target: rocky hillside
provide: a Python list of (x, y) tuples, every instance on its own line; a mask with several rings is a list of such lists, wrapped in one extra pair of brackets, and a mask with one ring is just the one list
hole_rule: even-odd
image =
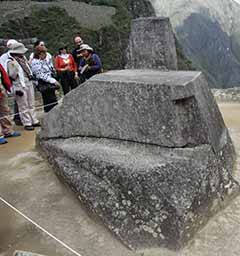
[[(0, 38), (26, 38), (37, 37), (46, 41), (49, 48), (52, 53), (56, 53), (60, 42), (68, 43), (70, 50), (73, 46), (72, 41), (73, 36), (79, 33), (85, 41), (89, 43), (102, 57), (105, 69), (116, 69), (123, 68), (126, 63), (125, 52), (127, 48), (130, 29), (130, 23), (132, 18), (147, 16), (155, 16), (155, 12), (151, 3), (147, 0), (75, 0), (35, 1), (24, 0), (20, 1), (0, 1), (0, 9), (4, 11), (0, 19)], [(183, 54), (180, 44), (177, 44), (178, 48), (179, 64), (179, 69), (191, 69), (191, 63)]]
[(206, 74), (213, 87), (220, 88), (238, 86), (240, 86), (240, 21), (239, 17), (240, 9), (240, 5), (232, 0), (170, 0), (150, 0), (154, 7), (158, 16), (170, 16), (172, 22), (178, 38), (187, 56), (192, 60), (195, 67), (204, 71)]

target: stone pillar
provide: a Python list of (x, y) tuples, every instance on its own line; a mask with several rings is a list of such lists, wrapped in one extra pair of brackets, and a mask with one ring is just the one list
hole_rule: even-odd
[(139, 18), (132, 21), (131, 31), (130, 36), (127, 57), (128, 61), (126, 67), (132, 69), (158, 69), (163, 70), (167, 69), (172, 70), (177, 70), (177, 58), (175, 42), (174, 36), (171, 24), (169, 18), (161, 17), (150, 17), (146, 18)]

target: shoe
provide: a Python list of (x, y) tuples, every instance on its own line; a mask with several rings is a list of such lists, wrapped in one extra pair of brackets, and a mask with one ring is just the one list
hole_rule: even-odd
[(31, 125), (34, 127), (41, 127), (41, 125), (39, 121), (38, 123)]
[(9, 142), (5, 139), (6, 138), (2, 136), (1, 138), (0, 136), (0, 144), (5, 144)]
[(34, 127), (32, 126), (24, 126), (24, 129), (28, 131), (30, 131), (34, 130)]
[(17, 131), (12, 131), (14, 132), (4, 135), (5, 138), (12, 137), (16, 137), (21, 136), (21, 133)]

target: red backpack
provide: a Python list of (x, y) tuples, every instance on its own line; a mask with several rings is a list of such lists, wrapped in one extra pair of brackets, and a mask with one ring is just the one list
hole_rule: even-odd
[(1, 64), (0, 65), (0, 70), (1, 76), (0, 76), (2, 81), (1, 81), (4, 87), (7, 91), (11, 92), (11, 90), (12, 84), (10, 79), (7, 73)]

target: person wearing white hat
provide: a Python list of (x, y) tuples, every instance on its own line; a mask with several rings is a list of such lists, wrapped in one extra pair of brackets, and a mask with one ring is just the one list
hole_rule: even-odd
[[(9, 39), (6, 44), (6, 46), (8, 50), (8, 52), (7, 52), (2, 55), (1, 55), (0, 59), (0, 63), (6, 72), (7, 72), (7, 63), (10, 57), (9, 50), (11, 50), (12, 46), (19, 41), (15, 40), (16, 39)], [(19, 113), (18, 107), (16, 101), (14, 103), (14, 117), (13, 119), (16, 125), (20, 125), (21, 127), (22, 123), (20, 117), (18, 113)]]
[(35, 109), (34, 105), (35, 105), (34, 89), (32, 81), (33, 79), (33, 75), (31, 69), (25, 56), (24, 55), (28, 49), (21, 43), (17, 42), (13, 43), (9, 52), (10, 57), (7, 63), (7, 68), (9, 76), (13, 82), (13, 91), (19, 110), (20, 117), (23, 124), (25, 130), (34, 130), (34, 127), (41, 126), (36, 116)]
[(102, 72), (102, 63), (100, 57), (95, 53), (94, 52), (93, 48), (86, 44), (82, 44), (80, 47), (79, 52), (81, 54), (82, 58), (80, 62), (79, 67), (80, 78), (81, 82), (83, 82), (88, 79), (97, 74)]
[(7, 52), (2, 55), (1, 54), (0, 60), (0, 64), (2, 65), (6, 72), (7, 72), (7, 62), (9, 58), (9, 51), (14, 44), (18, 42), (14, 39), (11, 39), (7, 41), (6, 45), (8, 49), (8, 52)]

